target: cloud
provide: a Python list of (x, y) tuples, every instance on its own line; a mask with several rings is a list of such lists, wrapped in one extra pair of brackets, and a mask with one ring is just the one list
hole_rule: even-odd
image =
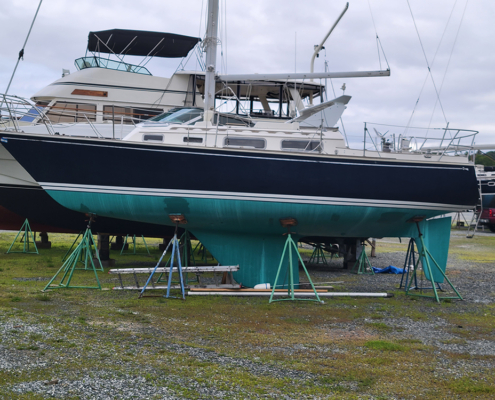
[[(391, 78), (347, 79), (333, 81), (338, 96), (343, 82), (347, 85), (346, 94), (354, 96), (343, 116), (347, 131), (357, 138), (362, 135), (364, 120), (401, 125), (406, 125), (419, 98), (413, 121), (415, 125), (428, 126), (438, 97), (429, 76), (420, 97), (421, 88), (428, 72), (424, 54), (407, 3), (403, 1), (371, 0), (355, 0), (329, 39), (315, 64), (315, 71), (323, 71), (326, 60), (331, 71), (375, 70), (380, 68), (374, 27), (369, 6), (392, 73)], [(479, 142), (493, 141), (495, 130), (495, 103), (494, 54), (493, 50), (495, 2), (486, 0), (468, 3), (462, 25), (458, 30), (467, 0), (409, 0), (424, 49), (438, 90), (444, 81), (440, 97), (448, 122), (453, 126), (469, 129), (482, 128)], [(63, 67), (74, 71), (73, 60), (85, 54), (88, 31), (117, 28), (162, 31), (203, 36), (205, 0), (162, 1), (144, 0), (140, 2), (117, 0), (75, 2), (70, 0), (52, 0), (43, 3), (25, 50), (25, 60), (21, 62), (9, 93), (28, 97), (60, 76)], [(308, 71), (314, 44), (318, 44), (344, 8), (346, 1), (251, 0), (247, 2), (220, 0), (223, 7), (221, 29), (222, 49), (229, 73), (277, 72)], [(38, 2), (30, 0), (12, 0), (3, 5), (0, 17), (0, 35), (3, 39), (0, 49), (0, 92), (6, 87), (35, 12)], [(155, 59), (147, 65), (154, 75), (168, 76), (175, 71), (179, 61)], [(446, 123), (438, 103), (432, 120), (436, 127)], [(193, 56), (189, 67), (194, 70), (195, 64)], [(387, 66), (381, 54), (382, 69)], [(458, 41), (453, 45), (459, 29)], [(451, 10), (452, 16), (446, 29)]]

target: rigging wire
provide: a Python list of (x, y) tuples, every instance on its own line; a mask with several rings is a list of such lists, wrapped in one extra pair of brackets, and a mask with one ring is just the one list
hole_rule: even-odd
[[(438, 90), (435, 83), (431, 70), (430, 64), (429, 64), (421, 38), (416, 23), (409, 1), (410, 0), (407, 0), (407, 2), (413, 21), (414, 26), (417, 34), (424, 57), (427, 65), (428, 71), (428, 75), (431, 77), (432, 83), (434, 87), (441, 110), (446, 123), (448, 123), (443, 107), (442, 103), (440, 99)], [(416, 107), (419, 101), (419, 98), (418, 98), (412, 114), (409, 121), (408, 122), (407, 126), (411, 123), (413, 114)], [(407, 127), (406, 129), (404, 133), (404, 135), (407, 131)]]
[(374, 17), (371, 6), (370, 1), (371, 0), (368, 0), (368, 4), (372, 21), (373, 26), (375, 31), (377, 46), (378, 57), (379, 61), (380, 69), (382, 69), (381, 57), (380, 52), (380, 48), (383, 55), (383, 57), (387, 65), (387, 68), (390, 69), (390, 67), (383, 48), (381, 41), (377, 32), (377, 30)]
[[(17, 62), (5, 92), (5, 96), (8, 92), (10, 88), (12, 81), (14, 77), (20, 60), (24, 60), (24, 50), (30, 35), (34, 24), (36, 19), (43, 0), (40, 0), (38, 7), (36, 11), (32, 22), (22, 48), (19, 53)], [(2, 104), (3, 106), (3, 102), (2, 100)]]
[[(434, 55), (431, 66), (433, 66), (436, 60), (437, 55), (448, 27), (455, 8), (458, 0), (456, 0), (453, 6), (450, 14), (446, 24), (440, 40)], [(407, 132), (409, 124), (412, 122), (412, 119), (419, 101), (428, 79), (428, 73), (427, 73), (423, 82), (419, 95), (412, 112), (411, 116), (407, 125), (405, 129), (404, 134)], [(431, 124), (438, 100), (437, 98), (429, 123), (428, 128), (432, 125)], [(439, 95), (441, 91), (441, 87), (439, 93)], [(443, 80), (442, 83), (443, 86)]]
[[(455, 46), (458, 38), (465, 14), (469, 0), (466, 0), (466, 2), (464, 8), (458, 28), (456, 34), (451, 50), (445, 71), (442, 80), (439, 91), (439, 94), (441, 94), (442, 90), (445, 80), (450, 64)], [(436, 107), (438, 103), (438, 100), (436, 100), (430, 119), (428, 127), (430, 127)], [(454, 6), (455, 8), (455, 3)]]

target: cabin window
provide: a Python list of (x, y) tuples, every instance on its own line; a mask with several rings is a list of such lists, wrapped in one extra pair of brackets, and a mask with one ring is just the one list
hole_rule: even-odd
[(295, 151), (313, 151), (319, 149), (320, 145), (320, 141), (316, 140), (282, 140), (282, 149), (284, 150)]
[(203, 138), (197, 137), (183, 137), (183, 142), (188, 143), (201, 143), (203, 142)]
[(89, 121), (93, 122), (96, 121), (96, 105), (93, 104), (65, 102), (56, 102), (49, 110), (46, 114), (52, 123), (64, 123), (85, 122)]
[(195, 122), (199, 122), (203, 113), (203, 109), (197, 108), (182, 108), (178, 107), (170, 110), (169, 111), (150, 119), (150, 121), (154, 121), (164, 123), (175, 123), (179, 124), (186, 123), (192, 120), (195, 120)]
[(135, 108), (107, 105), (103, 106), (103, 120), (113, 120), (117, 123), (122, 123), (127, 124), (138, 123), (144, 120), (147, 120), (155, 116), (159, 115), (163, 113), (163, 109), (153, 109)]
[(248, 126), (253, 127), (255, 124), (252, 122), (234, 115), (219, 114), (215, 114), (214, 117), (213, 124), (217, 124), (221, 126), (229, 125), (230, 126)]
[(25, 114), (20, 118), (20, 121), (27, 122), (32, 122), (36, 119), (42, 115), (43, 109), (47, 106), (48, 106), (49, 102), (37, 102), (35, 106), (33, 107)]
[(224, 147), (243, 147), (261, 149), (265, 148), (266, 143), (264, 139), (252, 138), (244, 138), (226, 137), (224, 140)]
[(144, 134), (143, 137), (143, 141), (161, 142), (163, 142), (163, 135), (153, 134)]

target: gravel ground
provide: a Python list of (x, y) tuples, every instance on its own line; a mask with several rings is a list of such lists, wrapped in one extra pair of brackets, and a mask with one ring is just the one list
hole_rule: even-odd
[[(44, 398), (117, 399), (179, 399), (168, 387), (173, 384), (191, 388), (203, 399), (240, 399), (248, 397), (240, 390), (217, 390), (211, 385), (202, 385), (189, 377), (177, 375), (162, 375), (159, 382), (145, 378), (148, 367), (144, 366), (139, 376), (126, 372), (127, 364), (115, 359), (115, 363), (122, 363), (120, 372), (98, 369), (91, 371), (82, 371), (79, 376), (55, 376), (50, 380), (29, 380), (0, 389), (0, 399), (15, 398), (24, 394), (36, 394)], [(390, 318), (385, 315), (379, 321), (390, 328), (395, 338), (414, 339), (433, 347), (435, 355), (445, 351), (473, 356), (480, 355), (495, 356), (495, 341), (484, 339), (468, 340), (456, 334), (451, 323), (437, 316), (431, 316), (425, 320), (418, 320), (408, 317)], [(53, 368), (57, 362), (53, 355), (40, 355), (35, 352), (21, 351), (15, 348), (18, 332), (37, 335), (43, 338), (60, 337), (60, 333), (48, 324), (41, 325), (12, 318), (7, 319), (0, 315), (0, 370), (18, 374), (38, 368)], [(447, 271), (451, 280), (465, 300), (456, 302), (457, 311), (468, 313), (480, 306), (491, 305), (495, 302), (495, 266), (487, 263), (468, 263), (450, 255)], [(318, 377), (306, 372), (284, 368), (250, 359), (230, 357), (201, 348), (167, 343), (166, 349), (177, 354), (183, 354), (202, 362), (214, 363), (222, 366), (240, 369), (255, 376), (268, 376), (293, 381), (316, 382)], [(395, 292), (399, 285), (402, 276), (393, 274), (355, 275), (342, 268), (342, 259), (329, 260), (329, 266), (313, 265), (308, 266), (313, 282), (340, 282), (333, 284), (338, 290), (360, 292)], [(447, 360), (435, 369), (434, 375), (440, 377), (462, 376), (469, 371), (475, 372), (482, 368), (495, 368), (493, 360), (488, 358), (475, 360), (464, 359), (456, 360), (454, 364)], [(372, 326), (364, 332), (362, 324), (350, 323), (335, 323), (328, 327), (329, 334), (336, 338), (365, 338), (374, 334)], [(160, 330), (148, 325), (144, 327), (132, 327), (138, 341), (132, 351), (143, 356), (156, 352), (155, 342), (149, 339), (138, 339), (141, 333), (163, 335)], [(380, 253), (378, 248), (377, 258), (370, 258), (372, 265), (381, 268), (391, 265), (403, 267), (404, 253)], [(290, 354), (306, 350), (303, 343), (292, 346), (265, 348), (259, 345), (254, 351)], [(311, 348), (322, 353), (346, 353), (348, 349), (335, 345), (331, 347)], [(432, 300), (422, 298), (418, 302), (419, 311), (430, 312)], [(78, 347), (63, 357), (86, 357), (92, 354), (83, 354)], [(299, 397), (279, 396), (275, 398), (295, 398)], [(90, 325), (83, 329), (91, 330)], [(461, 330), (462, 326), (454, 327)]]
[[(495, 259), (493, 264), (469, 262), (459, 259), (450, 253), (446, 272), (449, 278), (461, 295), (465, 303), (478, 303), (489, 304), (495, 302)], [(342, 268), (342, 258), (334, 258), (328, 261), (328, 267), (320, 265), (309, 265), (308, 268), (312, 278), (316, 282), (345, 281), (345, 291), (364, 292), (387, 292), (396, 290), (399, 286), (401, 281), (401, 275), (389, 274), (361, 275), (354, 275)], [(373, 267), (384, 268), (391, 265), (400, 268), (404, 267), (405, 252), (380, 253), (378, 241), (377, 250), (377, 257), (369, 258)], [(440, 286), (451, 294), (455, 294), (446, 282)], [(465, 236), (465, 232), (459, 232), (453, 231), (453, 236)], [(493, 236), (493, 233), (477, 233), (477, 235)], [(421, 285), (421, 281), (418, 279), (419, 286), (428, 286), (427, 280)], [(349, 279), (349, 275), (354, 278)]]

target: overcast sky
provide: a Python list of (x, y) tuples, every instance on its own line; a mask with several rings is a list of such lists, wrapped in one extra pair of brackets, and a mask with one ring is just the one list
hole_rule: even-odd
[[(444, 127), (448, 120), (450, 127), (480, 130), (477, 143), (495, 143), (495, 0), (409, 0), (424, 48), (440, 98), (444, 114), (438, 104), (435, 109), (436, 96), (407, 0), (350, 0), (349, 9), (327, 42), (315, 65), (315, 71), (323, 71), (325, 59), (331, 71), (379, 70), (380, 66), (372, 16), (391, 70), (391, 77), (333, 80), (336, 96), (342, 95), (341, 85), (346, 82), (346, 94), (353, 96), (344, 115), (344, 124), (348, 135), (357, 143), (362, 136), (364, 121), (407, 126), (418, 97), (419, 101), (411, 125), (424, 126)], [(61, 76), (62, 68), (75, 70), (74, 60), (84, 55), (89, 31), (119, 28), (170, 32), (194, 36), (204, 36), (204, 8), (208, 0), (79, 0), (44, 0), (9, 93), (29, 97)], [(229, 73), (308, 72), (314, 45), (319, 43), (347, 3), (340, 0), (252, 0), (248, 1), (220, 0), (225, 23), (221, 23), (223, 59)], [(40, 0), (2, 0), (2, 12), (0, 16), (0, 93), (5, 90)], [(175, 70), (180, 60), (155, 59), (147, 65), (153, 75), (169, 77)], [(192, 57), (187, 69), (195, 69), (196, 63)], [(402, 133), (403, 129), (391, 127), (391, 132)], [(381, 69), (388, 68), (381, 55)], [(421, 87), (428, 76), (425, 86), (420, 97)]]

